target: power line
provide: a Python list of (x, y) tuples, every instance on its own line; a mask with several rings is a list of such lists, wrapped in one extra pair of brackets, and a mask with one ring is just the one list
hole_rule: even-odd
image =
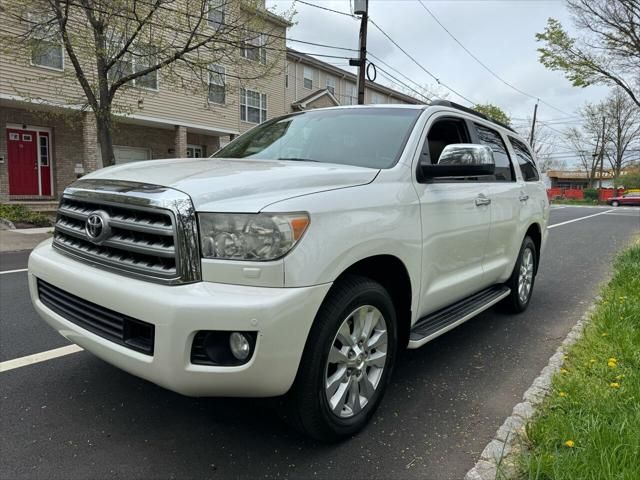
[(413, 92), (419, 96), (423, 97), (427, 102), (431, 100), (428, 98), (423, 94), (414, 89), (410, 86), (400, 80), (399, 79), (383, 69), (383, 68), (378, 66), (377, 69), (385, 76), (393, 82), (406, 88)]
[[(379, 57), (374, 54), (370, 51), (368, 51), (368, 55), (375, 59), (375, 60), (388, 68), (398, 75), (405, 79), (407, 81), (415, 85), (420, 88), (422, 88), (422, 86), (410, 78), (384, 61)], [(418, 94), (425, 98), (428, 98), (423, 94)], [(412, 88), (407, 85), (406, 88)], [(412, 91), (416, 91), (413, 88)], [(379, 69), (377, 65), (375, 66)]]
[(428, 7), (424, 4), (422, 0), (417, 0), (425, 10), (466, 53), (470, 55), (473, 59), (492, 75), (497, 79), (515, 91), (532, 99), (537, 100), (551, 108), (559, 112), (568, 115), (572, 115), (533, 95), (518, 88), (505, 80), (490, 68), (475, 55), (452, 34), (442, 23)]
[(350, 17), (354, 19), (359, 19), (358, 17), (350, 13), (340, 11), (336, 10), (326, 7), (314, 4), (301, 0), (294, 0), (294, 4), (299, 3), (319, 9), (327, 11), (345, 16)]
[(442, 86), (461, 98), (462, 98), (472, 105), (476, 103), (458, 92), (443, 82), (431, 72), (428, 70), (404, 49), (389, 35), (369, 16), (369, 21), (393, 44), (409, 58), (415, 64), (422, 70), (435, 80), (437, 84)]

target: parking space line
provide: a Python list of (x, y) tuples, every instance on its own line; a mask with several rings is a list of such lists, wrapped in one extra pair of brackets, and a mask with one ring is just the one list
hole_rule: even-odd
[(74, 344), (26, 356), (2, 362), (0, 362), (0, 373), (12, 370), (18, 368), (46, 361), (56, 358), (72, 354), (84, 350), (79, 346)]
[(0, 275), (5, 274), (16, 273), (20, 272), (24, 272), (28, 270), (27, 268), (23, 269), (19, 269), (3, 271), (0, 271)]
[(563, 222), (562, 222), (548, 226), (547, 228), (550, 229), (572, 223), (591, 218), (598, 216), (607, 214), (614, 211), (615, 210), (611, 209), (606, 211), (590, 215), (581, 217)]

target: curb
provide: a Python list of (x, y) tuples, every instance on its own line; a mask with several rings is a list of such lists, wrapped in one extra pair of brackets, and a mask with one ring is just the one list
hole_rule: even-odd
[(486, 445), (474, 467), (465, 474), (464, 480), (494, 480), (498, 478), (514, 478), (518, 472), (517, 458), (526, 437), (525, 426), (533, 416), (544, 399), (550, 392), (553, 376), (559, 372), (564, 362), (565, 352), (582, 337), (584, 329), (590, 321), (592, 313), (601, 297), (598, 296), (579, 321), (575, 324), (539, 375), (524, 394), (522, 402), (515, 405), (511, 414), (497, 431), (493, 439)]
[(14, 230), (16, 229), (15, 225), (11, 221), (4, 218), (0, 217), (0, 230)]

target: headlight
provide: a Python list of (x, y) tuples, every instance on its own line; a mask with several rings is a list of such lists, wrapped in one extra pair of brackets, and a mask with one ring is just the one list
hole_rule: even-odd
[(302, 236), (309, 224), (309, 216), (304, 213), (280, 214), (235, 214), (202, 213), (198, 214), (199, 222), (202, 257), (207, 258), (258, 261), (265, 261), (277, 259), (287, 254)]

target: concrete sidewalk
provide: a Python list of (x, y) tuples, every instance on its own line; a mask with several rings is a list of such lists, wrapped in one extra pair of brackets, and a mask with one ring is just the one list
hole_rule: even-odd
[(43, 228), (24, 229), (4, 230), (0, 230), (0, 252), (5, 252), (25, 250), (31, 250), (41, 242), (51, 237), (53, 231), (53, 227), (47, 227)]

